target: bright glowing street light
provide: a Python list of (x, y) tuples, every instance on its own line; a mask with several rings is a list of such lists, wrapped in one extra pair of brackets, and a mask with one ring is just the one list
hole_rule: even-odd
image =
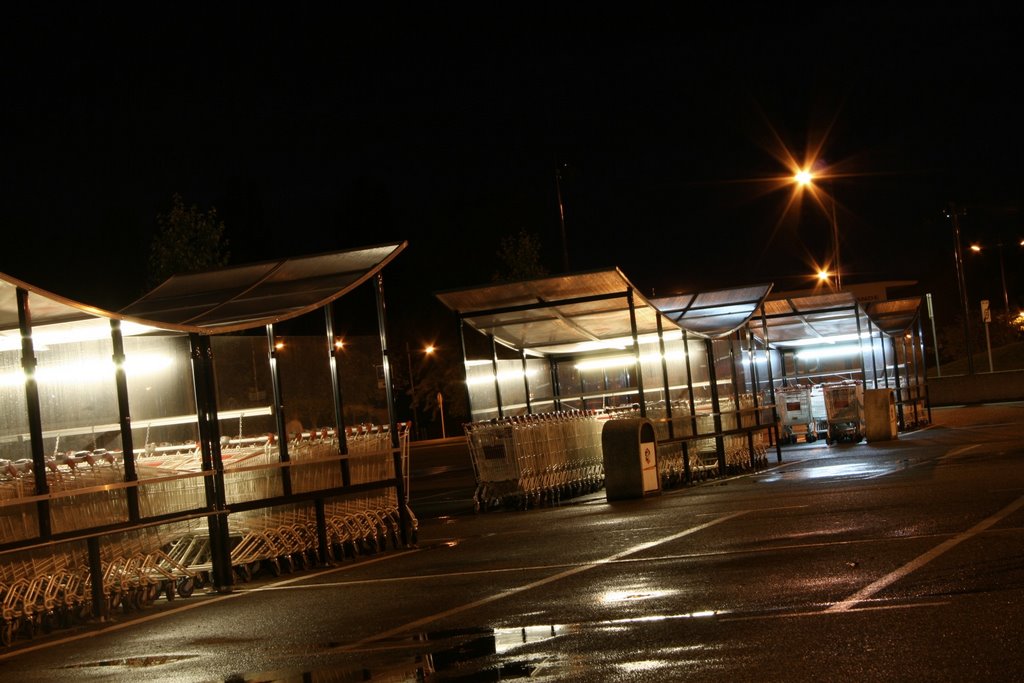
[[(841, 276), (839, 236), (836, 212), (836, 203), (833, 193), (823, 193), (829, 196), (832, 227), (833, 253), (835, 284), (836, 291), (841, 291), (842, 287)], [(813, 186), (815, 182), (815, 175), (813, 171), (807, 168), (797, 170), (792, 179), (801, 187)], [(818, 274), (819, 280), (825, 281), (829, 278), (822, 276), (822, 271)]]
[[(1001, 239), (996, 242), (998, 252), (1003, 299), (1004, 307), (1004, 311), (1008, 316), (1010, 312), (1005, 272), (1002, 240)], [(982, 244), (974, 243), (970, 245), (970, 250), (975, 253), (982, 253), (985, 248)], [(1024, 246), (1024, 240), (1020, 240), (1019, 246)]]

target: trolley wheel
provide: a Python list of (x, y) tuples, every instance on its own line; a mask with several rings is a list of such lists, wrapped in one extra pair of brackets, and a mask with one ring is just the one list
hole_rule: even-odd
[(0, 642), (4, 646), (10, 645), (13, 641), (16, 629), (14, 621), (9, 621), (5, 620), (2, 627), (0, 630)]
[(252, 573), (250, 569), (248, 564), (242, 563), (244, 564), (239, 565), (234, 568), (240, 579), (244, 582), (249, 582), (252, 578)]
[(184, 598), (190, 597), (193, 593), (195, 586), (195, 581), (191, 576), (187, 576), (178, 579), (175, 587), (178, 595)]

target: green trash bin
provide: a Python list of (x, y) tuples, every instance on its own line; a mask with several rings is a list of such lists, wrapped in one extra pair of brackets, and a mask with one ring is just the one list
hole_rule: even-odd
[(638, 498), (661, 493), (657, 461), (657, 442), (653, 423), (645, 418), (610, 419), (602, 428), (602, 443), (606, 496), (607, 500)]

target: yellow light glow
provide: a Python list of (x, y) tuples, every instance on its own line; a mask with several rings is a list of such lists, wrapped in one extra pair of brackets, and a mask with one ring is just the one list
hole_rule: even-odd
[(817, 274), (817, 279), (821, 282), (825, 282), (829, 281), (831, 274), (828, 270), (819, 270)]
[(980, 253), (982, 251), (982, 247), (980, 245), (976, 244), (971, 244), (970, 246), (970, 250), (976, 253)]
[[(614, 356), (583, 360), (576, 363), (573, 367), (578, 370), (601, 370), (625, 367), (636, 364), (636, 357), (631, 355)], [(640, 360), (642, 364), (660, 362), (663, 356), (659, 353), (642, 354)], [(685, 359), (685, 352), (670, 352), (663, 355), (666, 360), (673, 361)]]
[(334, 345), (336, 349), (341, 350), (344, 348), (344, 343), (345, 345), (344, 339), (340, 338), (338, 338), (337, 340), (336, 338)]
[[(113, 381), (115, 365), (111, 358), (103, 359), (85, 359), (70, 363), (49, 366), (45, 365), (38, 366), (35, 372), (35, 379), (42, 384), (78, 384), (92, 382)], [(124, 363), (125, 374), (133, 378), (154, 374), (167, 368), (174, 362), (172, 357), (159, 354), (141, 354), (127, 357)], [(17, 386), (24, 383), (25, 374), (20, 370), (0, 374), (0, 386)]]
[(284, 342), (282, 341), (277, 341), (275, 344), (275, 348), (276, 350), (280, 350), (284, 348), (285, 346)]
[(427, 346), (426, 346), (424, 350), (425, 354), (429, 355), (433, 353), (435, 350), (435, 346), (431, 344)]
[(813, 181), (813, 176), (811, 172), (805, 169), (801, 169), (795, 174), (794, 179), (799, 185), (804, 186), (811, 184)]

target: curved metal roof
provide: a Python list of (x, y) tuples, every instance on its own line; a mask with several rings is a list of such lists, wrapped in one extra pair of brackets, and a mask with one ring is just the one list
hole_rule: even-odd
[(608, 270), (554, 276), (436, 293), (437, 298), (473, 328), (507, 346), (535, 354), (578, 353), (605, 348), (621, 348), (632, 344), (629, 296), (632, 292), (634, 315), (638, 336), (658, 333), (659, 312), (636, 289), (618, 268)]
[(917, 320), (919, 315), (922, 301), (920, 297), (905, 298), (871, 303), (866, 306), (866, 311), (873, 324), (877, 326), (882, 332), (891, 337), (902, 335), (908, 332)]
[(677, 295), (653, 299), (652, 304), (681, 328), (706, 338), (715, 338), (725, 336), (744, 326), (759, 308), (772, 288), (771, 283), (751, 286), (737, 287), (690, 294)]
[(334, 301), (375, 275), (407, 246), (407, 242), (394, 243), (309, 256), (284, 258), (274, 261), (173, 276), (143, 297), (121, 310), (122, 314), (150, 321), (155, 325), (184, 331), (208, 334), (232, 332), (266, 325), (302, 315)]
[(0, 272), (0, 349), (20, 348), (21, 343), (16, 290), (23, 289), (31, 294), (29, 303), (33, 335), (36, 343), (46, 343), (47, 339), (76, 340), (110, 338), (109, 319), (122, 320), (126, 335), (167, 330), (210, 335), (253, 328), (299, 316), (332, 302), (375, 275), (408, 245), (404, 242), (233, 267), (212, 271), (174, 276), (120, 312), (111, 312), (52, 293)]

